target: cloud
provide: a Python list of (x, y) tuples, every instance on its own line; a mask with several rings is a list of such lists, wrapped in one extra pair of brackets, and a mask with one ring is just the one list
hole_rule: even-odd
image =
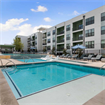
[(53, 20), (51, 18), (47, 17), (43, 19), (45, 20), (43, 21), (50, 22)]
[(16, 31), (17, 33), (17, 31), (19, 32), (15, 35), (20, 35), (27, 36), (33, 33), (38, 32), (38, 30), (37, 29), (41, 27), (50, 28), (51, 26), (50, 25), (46, 25), (32, 26), (31, 24), (27, 24), (27, 23), (21, 25), (22, 22), (23, 24), (23, 22), (28, 20), (28, 18), (24, 19), (22, 18), (20, 19), (10, 19), (5, 22), (5, 24), (0, 23), (0, 30), (1, 32), (10, 31)]
[(63, 13), (59, 12), (58, 13), (59, 15), (63, 15)]
[(19, 19), (15, 18), (17, 19), (12, 18), (14, 19), (10, 19), (5, 22), (5, 24), (0, 23), (0, 27), (1, 25), (0, 30), (1, 31), (5, 31), (12, 30), (16, 30), (18, 25), (19, 25), (25, 21), (29, 20), (28, 19), (28, 18), (25, 19), (21, 18)]
[(19, 30), (21, 32), (17, 33), (17, 35), (21, 35), (25, 36), (32, 35), (30, 34), (34, 33), (39, 31), (37, 29), (41, 27), (48, 28), (52, 27), (49, 25), (41, 25), (33, 27), (32, 28), (31, 24), (25, 24), (21, 26), (20, 25)]
[(36, 12), (45, 12), (49, 10), (45, 7), (40, 5), (39, 5), (37, 9), (38, 10), (32, 9), (31, 10), (31, 11)]
[(73, 15), (75, 15), (76, 16), (81, 14), (75, 10), (73, 13)]

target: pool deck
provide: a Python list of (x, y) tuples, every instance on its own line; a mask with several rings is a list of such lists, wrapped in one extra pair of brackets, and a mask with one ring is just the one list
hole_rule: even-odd
[[(6, 94), (2, 94), (2, 92), (0, 92), (1, 99), (0, 100), (1, 105), (18, 105), (19, 102), (19, 105), (105, 105), (105, 77), (97, 75), (92, 74), (82, 78), (64, 84), (47, 90), (30, 96), (23, 98), (18, 100), (18, 104), (17, 102), (8, 84), (0, 69), (0, 89)], [(62, 60), (58, 61), (60, 62), (74, 64), (82, 65), (85, 66), (98, 67), (98, 68), (102, 67), (105, 63), (99, 61), (95, 62), (87, 61), (78, 60), (74, 60), (67, 62), (69, 61), (64, 61), (65, 59), (64, 60), (60, 61)], [(14, 64), (27, 64), (13, 59), (10, 59), (16, 63)], [(10, 104), (5, 104), (5, 100), (10, 101)], [(4, 60), (3, 61), (4, 66), (6, 62), (5, 60)], [(73, 61), (78, 61), (76, 62), (71, 62)], [(12, 65), (12, 63), (8, 64), (11, 65)], [(77, 62), (81, 62), (82, 63), (79, 63)], [(6, 87), (6, 91), (5, 89)], [(3, 85), (4, 84), (6, 85)], [(10, 95), (11, 94), (13, 95)], [(3, 97), (5, 98), (2, 98)]]
[(1, 70), (0, 71), (0, 105), (19, 105), (13, 93), (12, 92), (12, 91), (7, 82)]

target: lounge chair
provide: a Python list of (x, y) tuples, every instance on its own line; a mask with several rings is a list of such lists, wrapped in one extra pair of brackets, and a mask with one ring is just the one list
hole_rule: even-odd
[(63, 54), (59, 57), (63, 58), (65, 55)]
[(66, 54), (66, 56), (63, 57), (66, 58), (70, 55), (68, 54)]
[(83, 60), (92, 60), (90, 59), (94, 56), (92, 55), (90, 55), (87, 57), (83, 57)]
[(68, 56), (68, 58), (72, 58), (73, 55), (69, 55), (71, 56)]
[(59, 59), (59, 56), (58, 56), (54, 59), (47, 60), (50, 61), (55, 61)]
[(96, 57), (92, 57), (91, 60), (93, 61), (100, 60), (102, 56), (103, 55), (97, 55)]
[(79, 56), (78, 55), (78, 54), (75, 55), (71, 57), (74, 59), (75, 59)]

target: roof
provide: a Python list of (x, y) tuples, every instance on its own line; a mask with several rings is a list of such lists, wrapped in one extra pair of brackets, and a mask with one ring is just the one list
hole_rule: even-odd
[(47, 29), (48, 28), (41, 27), (36, 30), (42, 31)]
[(14, 45), (0, 45), (0, 47), (5, 48), (14, 48), (16, 46)]

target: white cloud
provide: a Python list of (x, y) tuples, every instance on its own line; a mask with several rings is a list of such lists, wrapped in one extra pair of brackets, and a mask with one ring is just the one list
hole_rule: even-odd
[(45, 12), (49, 10), (45, 7), (40, 5), (39, 5), (37, 9), (38, 10), (32, 9), (31, 10), (31, 11), (36, 12)]
[(63, 15), (63, 13), (59, 12), (58, 13), (59, 15)]
[(73, 15), (75, 15), (76, 16), (81, 14), (75, 10), (73, 13)]
[(51, 18), (47, 17), (43, 19), (45, 20), (43, 21), (50, 22), (53, 20)]
[(1, 31), (5, 31), (12, 30), (16, 30), (18, 25), (19, 25), (23, 22), (28, 20), (28, 18), (24, 19), (23, 18), (17, 19), (18, 18), (14, 19), (10, 19), (5, 22), (5, 24), (0, 23), (0, 27), (1, 25), (0, 30)]
[(48, 28), (52, 27), (49, 25), (41, 25), (33, 27), (32, 28), (31, 24), (25, 24), (21, 26), (20, 25), (19, 30), (21, 32), (17, 33), (17, 35), (21, 35), (25, 36), (32, 35), (30, 34), (34, 33), (39, 31), (37, 29), (41, 27)]
[(27, 36), (33, 33), (38, 32), (38, 30), (37, 29), (41, 27), (49, 28), (52, 26), (48, 25), (45, 25), (33, 26), (30, 24), (25, 23), (25, 24), (20, 25), (21, 23), (28, 20), (28, 18), (24, 19), (23, 18), (19, 19), (10, 19), (5, 22), (5, 24), (0, 23), (0, 31), (4, 32), (5, 31), (20, 31), (15, 35), (22, 35)]

